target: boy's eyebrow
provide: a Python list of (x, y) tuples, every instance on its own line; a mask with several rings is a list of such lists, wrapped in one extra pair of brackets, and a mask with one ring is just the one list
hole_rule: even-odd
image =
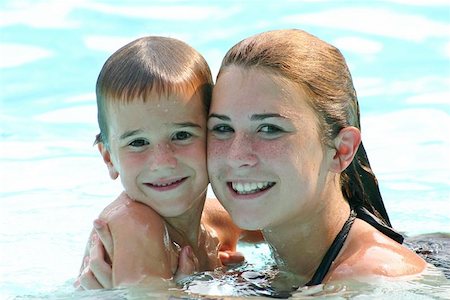
[[(281, 118), (285, 119), (286, 117), (277, 113), (267, 113), (263, 114), (253, 114), (250, 119), (250, 120), (254, 121), (258, 121), (263, 120), (267, 118)], [(214, 117), (224, 121), (230, 121), (232, 120), (228, 117), (224, 115), (221, 115), (212, 113), (212, 114), (209, 115), (208, 119)]]
[[(131, 130), (127, 131), (121, 135), (119, 136), (120, 140), (126, 139), (127, 138), (131, 136), (137, 135), (145, 131), (141, 129), (136, 129), (138, 130)], [(195, 123), (191, 122), (182, 122), (180, 123), (174, 123), (175, 126), (180, 127), (192, 127), (201, 128), (201, 126)]]
[(122, 140), (134, 135), (136, 135), (142, 132), (144, 130), (138, 129), (137, 130), (133, 130), (127, 131), (121, 135), (119, 139)]

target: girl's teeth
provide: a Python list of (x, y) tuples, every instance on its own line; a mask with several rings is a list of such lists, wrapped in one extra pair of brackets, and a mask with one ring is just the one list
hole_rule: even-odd
[(239, 194), (249, 194), (253, 193), (258, 192), (274, 185), (274, 183), (272, 182), (254, 182), (250, 183), (232, 183), (232, 187), (234, 191), (235, 191)]

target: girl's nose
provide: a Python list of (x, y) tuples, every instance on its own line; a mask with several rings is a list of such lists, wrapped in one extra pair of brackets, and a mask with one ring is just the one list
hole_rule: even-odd
[(254, 150), (252, 138), (247, 134), (236, 134), (232, 141), (228, 150), (227, 157), (229, 165), (234, 168), (240, 168), (251, 167), (255, 166), (258, 162), (258, 158)]

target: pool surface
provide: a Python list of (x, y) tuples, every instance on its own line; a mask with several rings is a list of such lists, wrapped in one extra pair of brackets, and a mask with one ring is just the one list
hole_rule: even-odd
[(254, 33), (277, 28), (301, 28), (339, 47), (346, 58), (352, 73), (361, 108), (363, 140), (374, 171), (378, 178), (387, 209), (394, 227), (408, 236), (408, 245), (437, 266), (419, 278), (397, 282), (350, 282), (300, 291), (290, 296), (299, 299), (323, 298), (342, 299), (352, 298), (365, 299), (450, 299), (449, 265), (450, 197), (450, 2), (442, 0), (310, 1), (126, 1), (99, 1), (77, 0), (60, 1), (2, 0), (0, 7), (0, 298), (11, 299), (98, 299), (199, 298), (198, 294), (235, 297), (249, 295), (266, 285), (266, 279), (277, 274), (269, 267), (270, 257), (267, 246), (240, 245), (249, 258), (249, 265), (220, 274), (201, 274), (186, 286), (187, 290), (159, 291), (139, 290), (95, 291), (75, 294), (71, 285), (78, 271), (87, 237), (95, 217), (121, 190), (119, 181), (111, 181), (96, 148), (92, 146), (97, 130), (94, 88), (97, 76), (105, 60), (122, 45), (143, 35), (163, 35), (182, 39), (200, 51), (209, 62), (215, 77), (224, 53), (238, 41)]

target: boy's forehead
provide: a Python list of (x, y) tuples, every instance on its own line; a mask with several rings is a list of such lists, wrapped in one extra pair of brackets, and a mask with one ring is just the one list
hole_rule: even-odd
[(156, 94), (149, 97), (142, 97), (131, 99), (116, 99), (112, 98), (108, 99), (106, 107), (106, 113), (111, 114), (124, 113), (125, 111), (132, 112), (158, 112), (162, 113), (170, 111), (173, 113), (179, 112), (189, 114), (189, 113), (200, 114), (204, 113), (204, 105), (201, 97), (198, 93), (192, 94), (194, 95), (177, 94), (160, 95)]
[(106, 103), (111, 106), (116, 105), (124, 105), (132, 103), (155, 103), (171, 101), (175, 103), (180, 103), (189, 102), (198, 98), (201, 93), (197, 91), (193, 90), (188, 90), (184, 89), (179, 91), (159, 91), (154, 88), (150, 91), (143, 91), (137, 94), (132, 91), (124, 91), (119, 94), (106, 94), (104, 98)]

